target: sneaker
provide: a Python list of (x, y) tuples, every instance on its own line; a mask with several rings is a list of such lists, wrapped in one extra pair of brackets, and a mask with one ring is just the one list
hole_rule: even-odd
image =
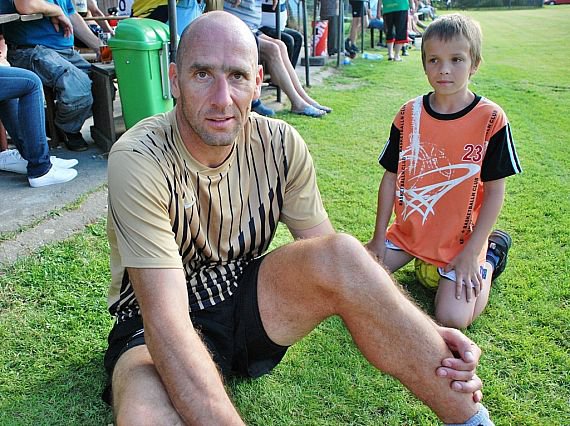
[(507, 264), (508, 252), (512, 244), (512, 239), (509, 234), (503, 231), (499, 230), (494, 230), (490, 235), (488, 239), (488, 251), (492, 251), (492, 252), (498, 259), (498, 261), (492, 275), (492, 280), (495, 280), (504, 270)]
[(261, 100), (257, 99), (256, 101), (252, 102), (252, 110), (257, 113), (264, 116), (270, 117), (275, 115), (275, 111), (268, 107), (264, 105), (261, 101)]
[(345, 41), (345, 51), (349, 52), (350, 53), (355, 53), (359, 52), (359, 50), (357, 46), (349, 39), (351, 38), (347, 38)]
[(69, 169), (77, 165), (79, 160), (75, 159), (65, 159), (59, 158), (55, 156), (50, 156), (50, 160), (53, 166), (55, 166), (61, 169)]
[[(27, 174), (27, 169), (28, 161), (22, 157), (17, 149), (5, 150), (7, 151), (0, 152), (0, 170), (23, 174)], [(55, 156), (50, 156), (51, 164), (62, 169), (68, 169), (73, 167), (78, 164), (78, 160), (74, 159), (62, 159)]]
[(55, 184), (64, 183), (73, 180), (77, 175), (77, 171), (74, 169), (62, 169), (55, 166), (52, 166), (48, 172), (42, 176), (35, 178), (28, 178), (29, 183), (32, 188), (41, 187)]
[(84, 151), (88, 149), (88, 145), (80, 132), (74, 133), (69, 133), (65, 132), (66, 139), (65, 144), (68, 149), (74, 151)]
[(18, 150), (14, 149), (11, 149), (0, 152), (0, 170), (17, 173), (23, 174), (27, 174), (27, 162), (20, 154)]

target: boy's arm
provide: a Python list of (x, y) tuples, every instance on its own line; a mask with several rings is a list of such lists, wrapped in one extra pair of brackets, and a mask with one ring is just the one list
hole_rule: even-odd
[(383, 260), (386, 248), (385, 247), (385, 235), (393, 210), (396, 187), (396, 174), (387, 170), (386, 170), (381, 181), (378, 193), (378, 200), (375, 227), (373, 238), (366, 244), (366, 248), (372, 252), (379, 260)]
[[(450, 270), (455, 269), (457, 281), (456, 284), (456, 298), (460, 298), (462, 287), (462, 281), (476, 283), (475, 292), (475, 296), (477, 296), (483, 283), (479, 270), (479, 266), (477, 258), (483, 247), (487, 245), (488, 237), (498, 217), (503, 203), (505, 190), (505, 178), (496, 180), (484, 182), (484, 196), (479, 215), (472, 234), (469, 240), (462, 251), (447, 265), (446, 270)], [(466, 285), (467, 301), (470, 301), (472, 296), (472, 289), (470, 285)]]

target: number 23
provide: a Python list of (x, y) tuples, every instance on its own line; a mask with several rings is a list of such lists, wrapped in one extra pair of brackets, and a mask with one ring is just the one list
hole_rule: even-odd
[(483, 146), (481, 145), (473, 145), (469, 144), (464, 146), (464, 149), (466, 152), (462, 158), (462, 161), (466, 161), (478, 163), (481, 159), (482, 158)]

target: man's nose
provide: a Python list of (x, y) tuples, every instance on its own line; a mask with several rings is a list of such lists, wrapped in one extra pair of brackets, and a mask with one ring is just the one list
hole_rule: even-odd
[(217, 78), (213, 88), (214, 92), (212, 95), (212, 103), (218, 106), (225, 107), (232, 103), (231, 92), (231, 88), (226, 78)]

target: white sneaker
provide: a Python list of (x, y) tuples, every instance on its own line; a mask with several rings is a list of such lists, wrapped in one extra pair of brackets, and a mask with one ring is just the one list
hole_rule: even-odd
[[(6, 150), (7, 151), (0, 152), (0, 170), (1, 170), (23, 174), (27, 174), (27, 167), (28, 161), (24, 159), (16, 149)], [(51, 164), (61, 169), (68, 169), (73, 167), (78, 164), (78, 160), (74, 159), (62, 159), (55, 156), (50, 156)]]
[(47, 173), (42, 176), (35, 178), (28, 178), (29, 183), (31, 187), (39, 187), (62, 183), (64, 183), (73, 180), (77, 175), (77, 171), (74, 169), (63, 169), (53, 165)]
[(0, 170), (17, 173), (23, 174), (27, 174), (27, 160), (21, 157), (20, 153), (15, 149), (11, 149), (0, 152)]

